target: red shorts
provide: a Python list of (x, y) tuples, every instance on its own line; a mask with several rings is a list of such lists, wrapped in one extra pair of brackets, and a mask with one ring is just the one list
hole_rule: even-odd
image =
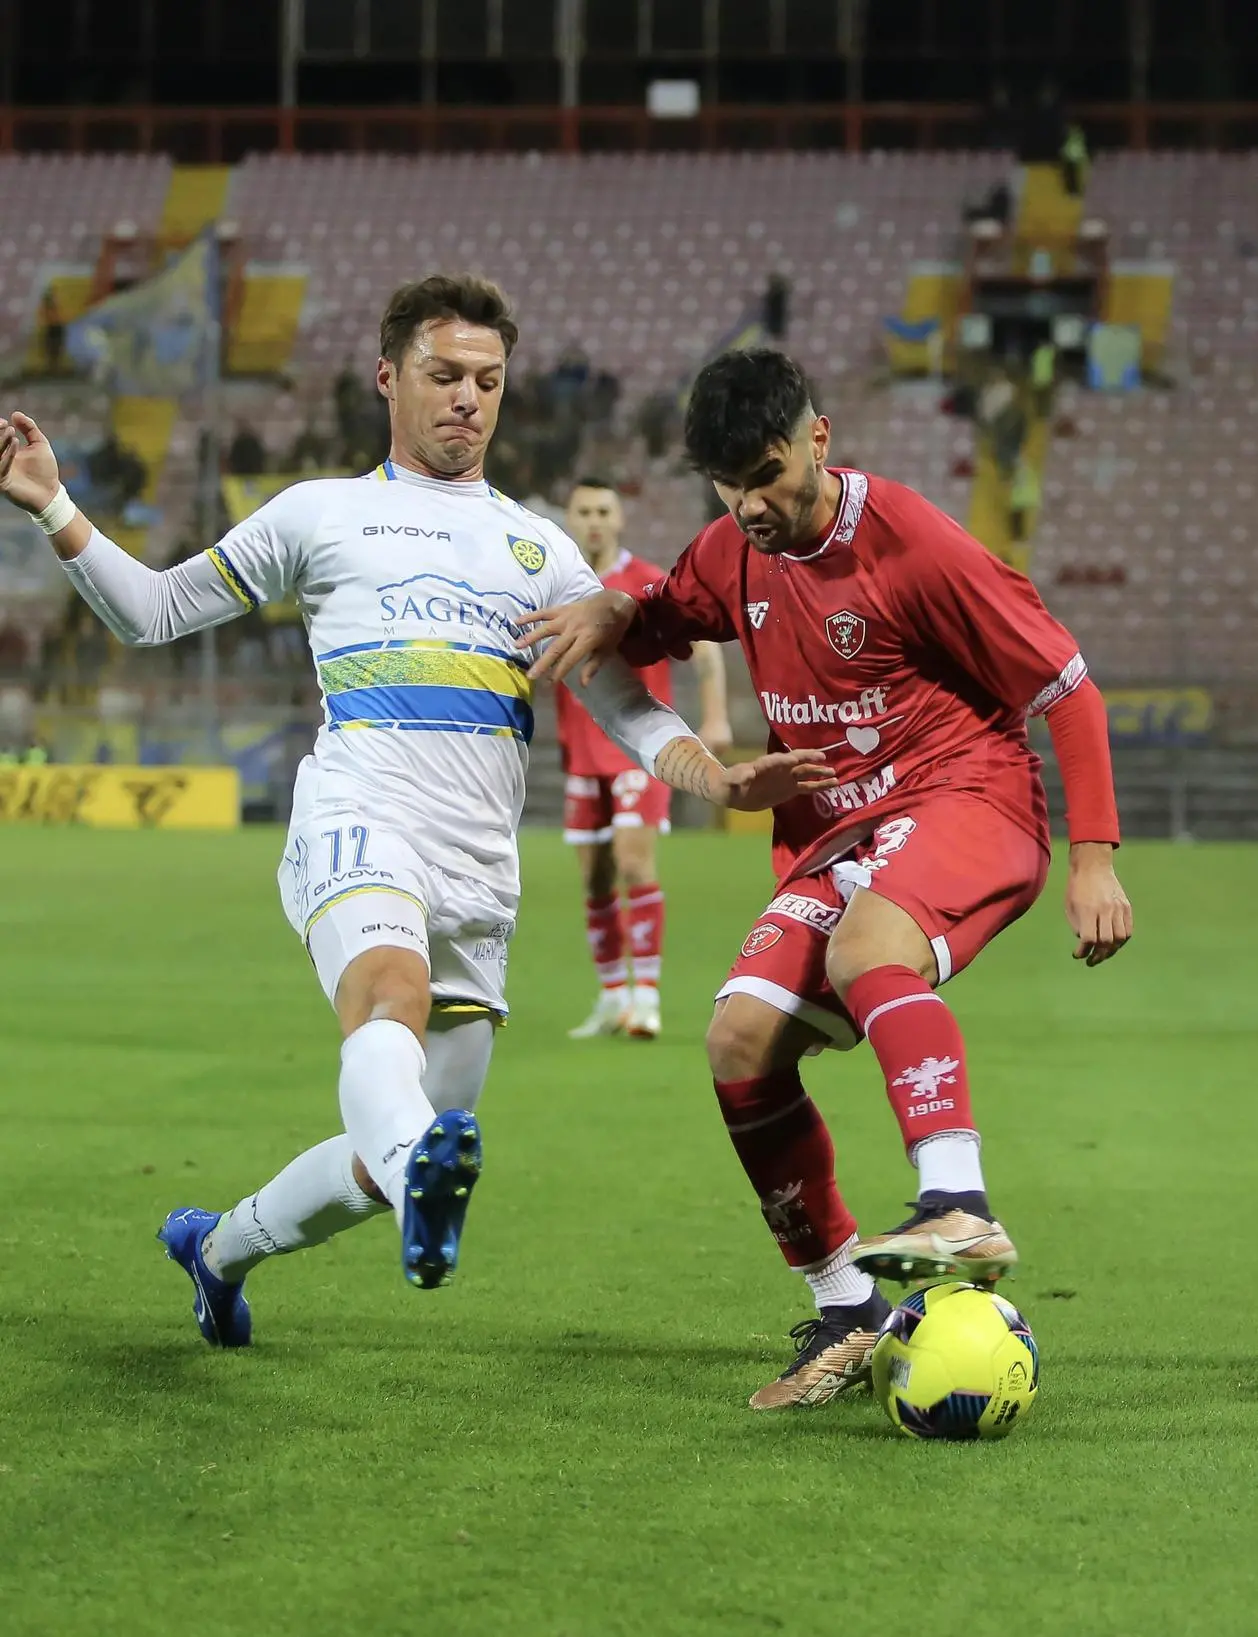
[(787, 879), (748, 935), (717, 999), (738, 993), (753, 995), (813, 1026), (838, 1044), (851, 1045), (856, 1029), (825, 976), (827, 943), (856, 887), (865, 887), (905, 909), (930, 940), (942, 983), (968, 965), (988, 942), (1031, 907), (1043, 888), (1049, 865), (1048, 848), (978, 797), (960, 794), (931, 798), (882, 823), (844, 858), (815, 874)]
[(565, 782), (564, 820), (563, 839), (570, 844), (610, 842), (616, 827), (652, 827), (666, 834), (669, 829), (670, 788), (640, 769), (632, 769), (610, 776), (567, 775)]

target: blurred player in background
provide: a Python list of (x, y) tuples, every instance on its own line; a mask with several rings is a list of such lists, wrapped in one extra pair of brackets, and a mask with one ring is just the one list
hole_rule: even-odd
[[(49, 535), (73, 586), (122, 642), (160, 645), (294, 594), (302, 607), (326, 718), (298, 774), (279, 884), (286, 916), (303, 941), (342, 1030), (338, 1099), (345, 1133), (318, 1144), (225, 1214), (192, 1207), (172, 1211), (157, 1236), (195, 1285), (194, 1318), (210, 1344), (240, 1348), (252, 1339), (244, 1276), (264, 1260), (320, 1242), (390, 1208), (400, 1228), (403, 1272), (411, 1283), (433, 1289), (454, 1271), (469, 1194), (482, 1166), (476, 1107), (489, 1065), (494, 1027), (505, 1016), (504, 977), (520, 889), (516, 838), (533, 717), (525, 662), (514, 647), (520, 617), (547, 599), (598, 592), (599, 582), (563, 531), (492, 489), (482, 477), (517, 330), (502, 292), (483, 279), (434, 277), (397, 290), (382, 318), (377, 384), (391, 415), (391, 456), (368, 478), (304, 481), (277, 496), (207, 552), (157, 573), (97, 531), (67, 496), (50, 443), (28, 415), (0, 421), (0, 489)], [(664, 782), (719, 803), (770, 804), (829, 774), (787, 756), (727, 770), (622, 664), (586, 699), (606, 730)]]
[[(647, 774), (606, 736), (570, 691), (561, 687), (556, 696), (559, 743), (565, 775), (564, 840), (575, 847), (585, 893), (587, 939), (602, 990), (588, 1019), (568, 1033), (573, 1040), (625, 1032), (635, 1038), (655, 1038), (661, 1029), (659, 982), (666, 906), (656, 864), (656, 836), (669, 830), (670, 789)], [(664, 572), (621, 547), (625, 513), (614, 485), (595, 476), (578, 479), (565, 512), (568, 531), (605, 587), (635, 595)], [(700, 695), (700, 738), (720, 757), (731, 745), (723, 658), (719, 645), (699, 641), (692, 647)], [(637, 673), (656, 699), (672, 704), (670, 661), (665, 659)]]
[[(747, 938), (719, 997), (707, 1044), (717, 1096), (731, 1138), (787, 1263), (807, 1276), (819, 1315), (796, 1329), (797, 1358), (750, 1401), (757, 1410), (822, 1403), (863, 1378), (887, 1304), (870, 1277), (996, 1279), (1018, 1259), (988, 1203), (960, 1026), (936, 991), (1039, 897), (1050, 859), (1047, 801), (1025, 730), (1027, 714), (1044, 714), (1063, 776), (1071, 848), (1065, 912), (1089, 967), (1113, 955), (1131, 935), (1131, 909), (1112, 868), (1119, 837), (1104, 703), (1072, 638), (1046, 611), (1033, 586), (916, 493), (888, 479), (827, 466), (829, 423), (814, 411), (803, 372), (780, 352), (727, 353), (700, 371), (687, 409), (686, 448), (694, 467), (712, 479), (729, 514), (701, 532), (668, 575), (635, 597), (607, 589), (578, 607), (545, 611), (522, 622), (551, 644), (532, 672), (587, 675), (618, 647), (635, 666), (685, 654), (693, 640), (740, 641), (775, 745), (823, 751), (838, 784), (787, 803), (775, 814), (773, 852), (779, 890)], [(863, 1239), (836, 1185), (831, 1135), (798, 1074), (801, 1056), (829, 1045), (850, 1046), (864, 1036), (875, 1052), (919, 1187), (912, 1217), (890, 1232)]]

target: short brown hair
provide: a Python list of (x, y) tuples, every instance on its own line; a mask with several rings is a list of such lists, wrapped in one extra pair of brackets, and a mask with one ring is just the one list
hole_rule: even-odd
[(380, 332), (380, 354), (398, 366), (418, 327), (429, 321), (458, 319), (495, 330), (501, 336), (508, 359), (518, 339), (518, 327), (512, 317), (508, 298), (498, 285), (480, 276), (465, 273), (451, 275), (439, 274), (401, 286), (392, 295), (382, 318)]

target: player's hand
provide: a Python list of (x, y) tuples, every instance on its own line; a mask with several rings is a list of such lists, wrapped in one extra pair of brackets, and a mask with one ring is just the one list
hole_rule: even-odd
[(528, 672), (532, 680), (547, 676), (556, 683), (580, 666), (580, 683), (587, 684), (619, 646), (637, 611), (636, 599), (623, 592), (604, 590), (578, 602), (544, 608), (521, 618), (518, 623), (528, 629), (528, 636), (517, 641), (518, 648), (527, 648), (541, 641), (549, 645)]
[(767, 754), (751, 762), (736, 764), (723, 770), (723, 790), (717, 797), (718, 804), (742, 811), (759, 811), (777, 806), (801, 794), (836, 788), (839, 782), (826, 762), (824, 752), (817, 750), (797, 750), (788, 752)]
[(729, 750), (733, 741), (732, 727), (727, 716), (703, 721), (698, 730), (698, 736), (712, 753), (719, 757)]
[(50, 444), (31, 417), (15, 410), (8, 421), (0, 417), (0, 490), (17, 506), (30, 513), (39, 512), (49, 505), (57, 493), (60, 483), (57, 461)]
[(1114, 872), (1112, 846), (1100, 843), (1075, 843), (1070, 850), (1070, 869), (1065, 902), (1067, 919), (1078, 940), (1073, 957), (1093, 967), (1112, 957), (1132, 937), (1133, 921), (1131, 905)]

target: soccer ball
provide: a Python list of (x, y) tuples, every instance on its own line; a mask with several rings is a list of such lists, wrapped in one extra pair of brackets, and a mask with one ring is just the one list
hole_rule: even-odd
[(1027, 1322), (1010, 1302), (986, 1288), (957, 1281), (922, 1288), (905, 1297), (884, 1322), (872, 1355), (873, 1388), (893, 1423), (908, 1437), (958, 1439), (1003, 1438), (1029, 1413), (1036, 1399), (1039, 1380), (1039, 1350)]

